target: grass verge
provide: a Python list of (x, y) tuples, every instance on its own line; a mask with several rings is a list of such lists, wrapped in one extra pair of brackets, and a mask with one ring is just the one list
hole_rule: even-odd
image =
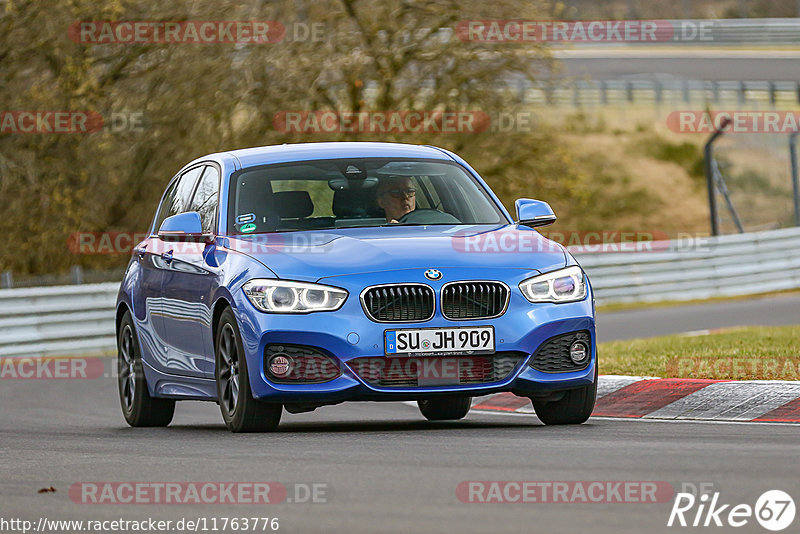
[(601, 374), (652, 376), (667, 378), (695, 378), (729, 380), (800, 380), (800, 325), (779, 327), (744, 327), (713, 332), (707, 335), (694, 336), (678, 335), (602, 343), (598, 347)]

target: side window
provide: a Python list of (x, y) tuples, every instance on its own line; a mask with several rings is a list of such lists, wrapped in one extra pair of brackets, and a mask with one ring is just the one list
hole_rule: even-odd
[(159, 210), (157, 214), (153, 231), (154, 233), (158, 232), (163, 221), (163, 220), (167, 218), (170, 206), (173, 204), (175, 193), (177, 186), (177, 179), (169, 186), (162, 200)]
[(217, 206), (219, 182), (219, 173), (216, 167), (210, 165), (205, 167), (205, 171), (202, 176), (196, 190), (190, 206), (187, 211), (195, 211), (200, 214), (204, 233), (215, 233), (216, 212)]
[(164, 220), (169, 217), (187, 211), (194, 186), (204, 167), (200, 166), (192, 169), (183, 174), (179, 178), (168, 190), (163, 199), (155, 226), (155, 231), (157, 232)]

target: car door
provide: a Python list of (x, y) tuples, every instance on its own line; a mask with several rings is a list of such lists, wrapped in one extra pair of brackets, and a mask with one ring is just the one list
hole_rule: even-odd
[[(215, 245), (202, 242), (175, 242), (170, 250), (171, 256), (169, 267), (165, 272), (163, 287), (164, 300), (169, 304), (170, 312), (164, 315), (165, 325), (170, 348), (173, 353), (173, 359), (178, 359), (187, 367), (186, 374), (211, 377), (214, 372), (214, 355), (211, 325), (212, 312), (210, 307), (217, 269), (206, 260), (214, 253)], [(204, 234), (215, 234), (220, 173), (216, 165), (210, 164), (202, 168), (196, 188), (186, 203), (185, 211), (194, 211), (200, 214)]]
[(155, 234), (161, 222), (165, 218), (174, 202), (174, 198), (177, 190), (178, 180), (174, 179), (169, 184), (157, 211), (154, 223), (155, 227), (148, 238), (136, 245), (134, 261), (138, 264), (138, 280), (133, 296), (133, 305), (143, 360), (154, 368), (167, 370), (167, 340), (162, 311), (162, 288), (166, 266), (161, 256), (160, 241)]
[(163, 355), (157, 360), (157, 369), (163, 372), (188, 376), (205, 376), (197, 356), (182, 350), (174, 345), (176, 339), (180, 339), (184, 333), (183, 327), (188, 311), (183, 308), (182, 303), (171, 298), (169, 284), (174, 283), (170, 275), (174, 272), (175, 267), (173, 257), (176, 247), (183, 243), (158, 238), (158, 230), (166, 218), (187, 211), (196, 185), (204, 169), (203, 165), (193, 167), (182, 173), (175, 182), (175, 188), (169, 199), (169, 204), (161, 207), (154, 229), (155, 235), (151, 237), (153, 244), (153, 262), (162, 273), (158, 299), (153, 303), (152, 314), (160, 316), (160, 321), (156, 321), (155, 329), (159, 338), (163, 343)]

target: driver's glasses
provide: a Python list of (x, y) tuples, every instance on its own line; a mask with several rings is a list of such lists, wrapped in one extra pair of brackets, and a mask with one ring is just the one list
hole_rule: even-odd
[(392, 198), (400, 200), (407, 198), (413, 198), (416, 194), (416, 188), (407, 188), (409, 189), (398, 190), (400, 189), (388, 190), (383, 193), (390, 195)]

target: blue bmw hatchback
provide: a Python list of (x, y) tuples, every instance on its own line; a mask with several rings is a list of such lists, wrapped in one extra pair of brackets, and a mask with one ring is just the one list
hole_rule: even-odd
[(381, 143), (313, 143), (254, 148), (209, 155), (187, 164), (170, 182), (154, 217), (149, 237), (136, 246), (120, 287), (116, 313), (120, 401), (125, 418), (131, 426), (166, 426), (172, 420), (176, 400), (216, 400), (227, 428), (235, 432), (272, 430), (278, 425), (283, 409), (293, 414), (347, 401), (416, 401), (423, 416), (431, 420), (461, 419), (468, 414), (472, 397), (507, 391), (531, 399), (538, 418), (546, 424), (584, 423), (593, 411), (597, 384), (594, 305), (590, 282), (573, 257), (561, 246), (542, 237), (534, 228), (555, 222), (555, 215), (544, 201), (517, 199), (515, 222), (479, 175), (457, 155), (436, 147)]

